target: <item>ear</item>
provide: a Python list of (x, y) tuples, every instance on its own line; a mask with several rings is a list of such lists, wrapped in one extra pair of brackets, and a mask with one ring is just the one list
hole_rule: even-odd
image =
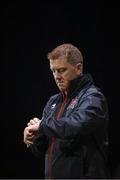
[(82, 63), (78, 63), (76, 66), (77, 74), (80, 75), (82, 74), (83, 70), (83, 64)]

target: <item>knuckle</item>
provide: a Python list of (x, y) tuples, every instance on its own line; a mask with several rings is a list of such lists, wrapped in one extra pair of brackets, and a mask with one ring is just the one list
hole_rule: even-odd
[(39, 120), (39, 119), (35, 117), (34, 120), (36, 122), (40, 121)]
[(30, 123), (33, 123), (33, 119), (32, 120), (31, 118)]

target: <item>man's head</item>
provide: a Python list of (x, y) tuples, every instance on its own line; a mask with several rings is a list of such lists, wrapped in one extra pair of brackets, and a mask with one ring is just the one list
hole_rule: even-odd
[(53, 49), (51, 53), (48, 53), (48, 58), (50, 62), (50, 69), (52, 70), (55, 81), (57, 85), (61, 92), (62, 91), (68, 91), (71, 80), (72, 80), (82, 75), (83, 71), (83, 58), (81, 53), (78, 48), (74, 46), (71, 44), (63, 44)]

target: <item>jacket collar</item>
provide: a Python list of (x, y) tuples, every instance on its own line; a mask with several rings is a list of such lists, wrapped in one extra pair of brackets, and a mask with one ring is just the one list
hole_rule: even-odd
[[(79, 91), (88, 86), (93, 84), (93, 80), (91, 75), (89, 74), (83, 74), (83, 75), (78, 77), (71, 81), (67, 96), (68, 97), (70, 97), (77, 93)], [(64, 97), (65, 99), (65, 97), (64, 93), (62, 93)]]

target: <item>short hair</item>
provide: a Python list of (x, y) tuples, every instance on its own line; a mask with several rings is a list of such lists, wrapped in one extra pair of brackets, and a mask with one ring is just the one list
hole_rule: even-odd
[(47, 57), (49, 60), (53, 60), (66, 58), (69, 63), (73, 65), (75, 65), (79, 63), (83, 63), (83, 58), (82, 54), (78, 48), (71, 44), (63, 44), (58, 46), (49, 53), (48, 53)]

